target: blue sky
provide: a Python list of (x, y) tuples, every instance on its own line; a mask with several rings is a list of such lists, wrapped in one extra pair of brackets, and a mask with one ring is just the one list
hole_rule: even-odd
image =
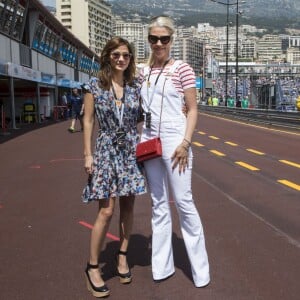
[(50, 6), (55, 7), (55, 2), (57, 1), (53, 0), (39, 0), (46, 6)]

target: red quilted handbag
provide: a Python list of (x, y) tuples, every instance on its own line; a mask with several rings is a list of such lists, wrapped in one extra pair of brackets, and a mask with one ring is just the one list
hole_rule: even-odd
[(159, 157), (163, 156), (162, 155), (162, 146), (161, 141), (159, 137), (157, 137), (150, 140), (137, 144), (136, 153), (137, 160), (138, 162), (142, 162), (147, 160)]
[(163, 103), (164, 95), (164, 91), (166, 80), (166, 78), (163, 85), (162, 96), (160, 118), (158, 135), (159, 136), (141, 143), (137, 144), (136, 151), (136, 157), (138, 162), (141, 162), (162, 156), (162, 146), (160, 137), (160, 132), (161, 120)]

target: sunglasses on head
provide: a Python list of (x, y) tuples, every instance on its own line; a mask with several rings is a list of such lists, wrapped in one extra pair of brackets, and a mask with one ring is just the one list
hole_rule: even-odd
[(126, 53), (116, 52), (112, 52), (111, 55), (111, 57), (115, 60), (121, 59), (119, 58), (122, 56), (124, 60), (129, 60), (132, 56), (132, 54), (130, 53), (124, 52)]
[(171, 36), (159, 36), (161, 37), (153, 35), (148, 35), (148, 40), (151, 44), (155, 44), (159, 41), (163, 44), (168, 44), (170, 42), (171, 38)]

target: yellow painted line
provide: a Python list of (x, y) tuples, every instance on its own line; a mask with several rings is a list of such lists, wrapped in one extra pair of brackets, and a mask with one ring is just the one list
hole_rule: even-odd
[(216, 140), (220, 139), (219, 138), (215, 136), (209, 136), (209, 138)]
[(238, 144), (231, 142), (226, 141), (225, 143), (232, 146), (238, 146)]
[(259, 171), (259, 169), (255, 167), (243, 162), (237, 161), (238, 162), (234, 162), (237, 164), (252, 171)]
[(206, 133), (201, 131), (198, 131), (198, 133), (202, 135), (206, 135)]
[(279, 162), (289, 165), (299, 168), (300, 168), (300, 164), (295, 163), (290, 161), (284, 160), (279, 160)]
[(283, 180), (277, 180), (278, 182), (289, 187), (294, 189), (298, 191), (300, 191), (300, 185), (294, 183), (290, 181), (282, 179)]
[(260, 155), (265, 155), (265, 153), (252, 149), (245, 149), (248, 151), (255, 154)]
[(204, 145), (200, 143), (196, 142), (192, 142), (192, 144), (193, 144), (200, 147), (204, 147)]
[(220, 152), (216, 150), (210, 150), (210, 152), (218, 156), (227, 156), (225, 154)]

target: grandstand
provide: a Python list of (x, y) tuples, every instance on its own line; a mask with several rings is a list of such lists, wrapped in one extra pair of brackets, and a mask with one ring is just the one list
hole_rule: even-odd
[[(237, 94), (242, 99), (247, 98), (249, 101), (250, 107), (265, 109), (274, 109), (287, 111), (296, 111), (296, 100), (300, 93), (300, 65), (285, 64), (281, 63), (267, 64), (260, 64), (253, 62), (243, 62), (239, 63), (238, 93), (236, 91), (235, 64), (230, 62), (228, 66), (229, 73), (227, 90), (228, 94), (228, 98), (235, 98)], [(213, 92), (221, 99), (225, 100), (225, 88), (224, 63), (220, 63), (220, 72), (218, 77), (215, 81)]]

